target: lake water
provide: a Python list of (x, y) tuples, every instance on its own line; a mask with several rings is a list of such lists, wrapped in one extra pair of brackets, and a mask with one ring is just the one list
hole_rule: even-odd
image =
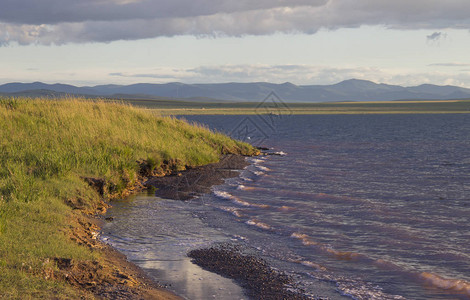
[(231, 281), (203, 270), (192, 264), (185, 255), (189, 250), (219, 242), (229, 241), (253, 248), (273, 266), (292, 275), (309, 294), (335, 299), (470, 299), (470, 114), (423, 115), (336, 115), (300, 116), (187, 116), (187, 120), (205, 124), (209, 127), (286, 154), (248, 158), (251, 165), (241, 171), (239, 177), (227, 180), (225, 184), (213, 188), (213, 192), (187, 202), (173, 201), (142, 195), (115, 204), (108, 214), (116, 219), (103, 227), (103, 238), (126, 254), (158, 280), (170, 284), (172, 289), (189, 299), (244, 299), (242, 291)]

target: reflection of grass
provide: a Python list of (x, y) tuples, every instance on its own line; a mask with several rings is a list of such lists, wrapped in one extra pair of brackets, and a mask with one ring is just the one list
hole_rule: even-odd
[(470, 100), (451, 100), (429, 101), (396, 101), (354, 102), (309, 103), (286, 103), (284, 108), (277, 108), (271, 103), (262, 104), (262, 108), (257, 107), (261, 104), (252, 102), (236, 103), (225, 102), (221, 103), (213, 102), (189, 102), (165, 100), (124, 100), (125, 102), (150, 109), (154, 109), (158, 114), (169, 115), (214, 114), (252, 114), (265, 113), (298, 114), (383, 114), (406, 113), (470, 113)]
[(175, 168), (200, 165), (217, 161), (221, 153), (230, 152), (250, 154), (256, 151), (246, 144), (234, 141), (223, 135), (210, 132), (205, 128), (193, 126), (173, 118), (162, 118), (136, 108), (113, 103), (77, 101), (72, 99), (56, 101), (50, 100), (0, 99), (0, 298), (50, 298), (60, 295), (64, 298), (76, 298), (76, 292), (63, 283), (52, 280), (51, 273), (56, 268), (53, 258), (72, 258), (76, 260), (99, 259), (99, 255), (72, 242), (66, 233), (72, 216), (78, 216), (66, 203), (75, 202), (91, 209), (99, 203), (99, 195), (82, 180), (82, 176), (101, 178), (107, 183), (108, 192), (117, 195), (136, 182), (139, 170), (139, 161), (145, 160), (148, 164), (158, 168), (165, 161), (172, 161)]

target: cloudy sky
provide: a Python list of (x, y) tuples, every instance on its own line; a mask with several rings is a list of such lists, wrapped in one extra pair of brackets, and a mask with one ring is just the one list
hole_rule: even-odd
[(458, 85), (470, 88), (470, 0), (256, 0), (29, 0), (0, 0), (0, 84), (15, 81), (27, 82), (40, 81), (50, 83), (58, 82), (78, 85), (113, 84), (129, 84), (139, 82), (161, 83), (178, 81), (187, 83), (268, 81), (276, 83), (291, 82), (295, 84), (329, 84), (352, 78), (409, 86), (425, 83)]

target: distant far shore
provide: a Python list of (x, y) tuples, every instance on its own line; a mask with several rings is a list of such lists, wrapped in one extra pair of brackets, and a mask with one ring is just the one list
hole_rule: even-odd
[(152, 110), (162, 115), (247, 115), (260, 114), (283, 115), (305, 115), (328, 114), (451, 114), (470, 113), (470, 100), (438, 100), (420, 101), (422, 100), (396, 101), (352, 102), (303, 103), (286, 103), (277, 101), (254, 103), (197, 103), (181, 102), (165, 103), (149, 101), (144, 102), (136, 100), (123, 101), (133, 105), (145, 107)]

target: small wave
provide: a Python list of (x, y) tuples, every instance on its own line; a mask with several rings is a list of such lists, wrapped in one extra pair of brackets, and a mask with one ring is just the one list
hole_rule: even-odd
[(253, 173), (258, 176), (261, 176), (265, 174), (264, 172), (260, 171), (254, 171)]
[(218, 207), (222, 210), (230, 213), (239, 218), (243, 216), (239, 210), (239, 209), (232, 207)]
[(243, 175), (238, 176), (243, 180), (246, 181), (251, 182), (254, 180)]
[(313, 268), (317, 270), (323, 271), (327, 271), (327, 268), (319, 264), (309, 261), (300, 261), (299, 263), (305, 266)]
[(302, 243), (307, 246), (312, 245), (318, 245), (320, 244), (316, 242), (311, 239), (308, 235), (299, 233), (295, 233), (291, 234), (291, 237), (294, 238), (301, 240)]
[(271, 169), (267, 167), (263, 166), (255, 166), (262, 171), (266, 172), (271, 171)]
[(231, 200), (233, 197), (232, 195), (227, 192), (221, 191), (216, 191), (218, 190), (212, 192), (214, 193), (214, 194), (219, 197), (225, 199)]
[(269, 152), (265, 152), (265, 155), (273, 155), (282, 156), (286, 156), (287, 154), (286, 152), (280, 151), (271, 151)]
[(237, 186), (237, 190), (246, 190), (244, 191), (254, 190), (257, 188), (253, 187), (248, 187), (242, 184), (241, 184)]
[(240, 199), (236, 197), (233, 197), (232, 200), (236, 203), (243, 206), (252, 207), (264, 208), (268, 208), (270, 207), (269, 205), (261, 204), (256, 204), (245, 201)]
[(222, 191), (218, 191), (216, 190), (212, 192), (220, 198), (230, 200), (239, 205), (249, 207), (265, 208), (269, 208), (270, 207), (269, 205), (261, 204), (250, 203), (230, 194), (230, 193)]
[(364, 259), (368, 259), (367, 257), (362, 254), (348, 251), (340, 251), (330, 248), (326, 248), (326, 250), (325, 251), (340, 260), (353, 260)]
[(376, 300), (402, 300), (407, 299), (402, 296), (398, 295), (391, 295), (384, 293), (380, 287), (367, 285), (358, 284), (357, 282), (353, 281), (341, 281), (336, 284), (338, 288), (344, 296), (350, 296), (354, 298), (352, 299), (363, 300), (369, 299)]
[(378, 259), (374, 261), (374, 264), (382, 269), (397, 271), (401, 271), (404, 269), (399, 266), (391, 262), (382, 259)]
[(261, 222), (255, 219), (252, 219), (245, 222), (245, 223), (249, 225), (255, 226), (259, 228), (267, 230), (271, 230), (273, 228), (267, 224)]
[(237, 240), (247, 240), (247, 238), (243, 236), (238, 235), (234, 235), (233, 238)]
[(279, 209), (279, 210), (284, 211), (291, 211), (296, 209), (294, 207), (286, 206), (281, 206)]
[[(299, 233), (294, 233), (290, 236), (299, 240), (306, 246), (314, 246), (321, 251), (331, 255), (337, 259), (342, 260), (362, 260), (373, 264), (381, 268), (396, 271), (404, 271), (401, 267), (390, 262), (380, 259), (375, 260), (370, 258), (363, 254), (346, 251), (339, 251), (326, 246), (313, 240), (312, 238), (305, 234)], [(462, 293), (466, 295), (470, 295), (470, 282), (454, 279), (448, 279), (432, 273), (423, 272), (423, 273), (418, 274), (419, 279), (423, 281), (427, 284), (439, 289)], [(353, 285), (341, 283), (341, 288), (344, 292), (345, 295), (352, 295), (356, 296), (361, 294), (361, 291), (357, 289), (358, 288)], [(379, 297), (371, 299), (404, 299), (399, 296), (394, 296), (386, 298), (381, 298), (380, 293), (375, 296)], [(310, 266), (310, 262), (301, 261), (302, 265)], [(319, 270), (315, 263), (311, 263), (312, 268)]]
[(259, 164), (258, 163), (264, 162), (264, 160), (257, 158), (255, 159), (254, 159), (251, 161), (255, 164)]
[(316, 242), (312, 238), (305, 234), (298, 233), (294, 233), (290, 235), (293, 238), (299, 239), (304, 245), (309, 246), (314, 246), (321, 251), (327, 254), (331, 255), (340, 260), (357, 260), (361, 259), (366, 260), (372, 260), (366, 256), (362, 254), (353, 252), (345, 251), (339, 251), (320, 243)]
[(363, 281), (359, 279), (355, 279), (342, 276), (335, 275), (331, 273), (327, 272), (318, 272), (314, 273), (309, 273), (310, 276), (317, 279), (335, 283), (339, 291), (343, 296), (347, 296), (357, 300), (405, 300), (404, 296), (388, 294), (383, 291), (381, 287)]
[(448, 279), (432, 273), (423, 272), (418, 276), (428, 284), (432, 286), (440, 289), (453, 291), (463, 293), (470, 296), (470, 282), (462, 280), (452, 279)]

